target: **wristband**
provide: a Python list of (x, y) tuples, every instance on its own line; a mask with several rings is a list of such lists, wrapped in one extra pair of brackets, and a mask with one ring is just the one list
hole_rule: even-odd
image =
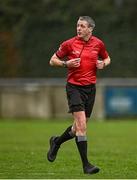
[(67, 62), (66, 61), (62, 61), (62, 63), (63, 67), (67, 68)]

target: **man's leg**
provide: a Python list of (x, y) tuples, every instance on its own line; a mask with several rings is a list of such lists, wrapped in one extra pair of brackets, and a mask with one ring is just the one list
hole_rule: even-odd
[(62, 135), (57, 137), (55, 141), (57, 145), (60, 145), (65, 142), (75, 137), (75, 133), (71, 130), (73, 129), (72, 126), (69, 126), (64, 132)]
[(75, 122), (76, 128), (75, 126), (76, 130), (76, 136), (75, 140), (79, 151), (83, 166), (83, 169), (84, 173), (89, 174), (97, 173), (99, 170), (99, 168), (94, 166), (89, 163), (87, 156), (87, 145), (86, 128), (86, 118), (85, 113), (84, 111), (80, 111), (78, 112), (74, 112), (73, 114)]
[(50, 148), (47, 154), (47, 157), (50, 162), (53, 162), (56, 158), (56, 156), (61, 144), (75, 137), (75, 132), (73, 131), (73, 127), (71, 126), (69, 126), (64, 132), (61, 136), (54, 136), (50, 138)]

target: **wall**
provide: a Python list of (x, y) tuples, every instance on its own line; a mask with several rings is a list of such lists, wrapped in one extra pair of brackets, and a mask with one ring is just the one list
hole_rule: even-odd
[[(0, 117), (3, 118), (55, 118), (53, 117), (61, 118), (70, 117), (70, 114), (68, 113), (68, 109), (65, 91), (65, 80), (63, 79), (42, 79), (44, 80), (36, 79), (15, 79), (13, 80), (0, 80)], [(124, 87), (128, 83), (128, 87), (137, 84), (137, 80), (136, 79), (134, 80), (126, 81), (118, 79), (103, 79), (98, 81), (97, 86), (96, 100), (95, 103), (93, 110), (92, 117), (94, 119), (103, 119), (105, 116), (105, 102), (104, 96), (105, 88), (108, 86), (114, 87), (123, 85)]]

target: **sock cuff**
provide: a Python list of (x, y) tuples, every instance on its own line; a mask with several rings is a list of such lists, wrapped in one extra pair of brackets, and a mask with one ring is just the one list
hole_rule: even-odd
[(83, 141), (87, 141), (87, 136), (76, 136), (76, 141), (79, 142)]

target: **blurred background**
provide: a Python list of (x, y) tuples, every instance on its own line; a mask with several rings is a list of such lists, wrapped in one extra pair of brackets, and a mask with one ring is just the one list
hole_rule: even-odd
[(0, 118), (60, 118), (69, 117), (65, 92), (65, 85), (66, 69), (60, 68), (54, 68), (49, 66), (49, 60), (52, 55), (58, 48), (61, 42), (76, 35), (76, 23), (79, 16), (84, 15), (92, 16), (96, 23), (96, 27), (93, 34), (103, 40), (112, 60), (111, 65), (104, 70), (98, 72), (97, 95), (93, 115), (94, 119), (101, 119), (114, 117), (117, 118), (137, 117), (137, 80), (136, 61), (137, 23), (136, 19), (137, 15), (137, 0), (88, 0), (84, 1), (76, 0), (6, 0), (0, 0)]

